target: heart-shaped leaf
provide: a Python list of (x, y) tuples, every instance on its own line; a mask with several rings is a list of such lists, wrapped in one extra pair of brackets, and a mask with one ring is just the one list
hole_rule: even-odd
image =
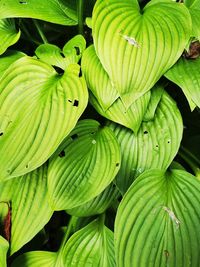
[(140, 10), (138, 6), (133, 1), (113, 0), (97, 0), (93, 11), (92, 26), (95, 49), (98, 56), (104, 68), (108, 74), (112, 82), (119, 94), (123, 102), (127, 108), (137, 99), (141, 97), (146, 92), (150, 90), (156, 82), (177, 60), (181, 55), (185, 47), (189, 40), (191, 32), (191, 19), (188, 9), (182, 4), (171, 1), (166, 2), (162, 1), (153, 2), (146, 5), (144, 9)]
[(64, 138), (72, 130), (87, 104), (88, 95), (85, 80), (74, 73), (74, 69), (70, 70), (70, 66), (62, 76), (57, 74), (53, 68), (45, 63), (35, 59), (27, 57), (23, 57), (12, 64), (7, 70), (1, 78), (0, 89), (0, 155), (1, 159), (0, 164), (1, 179), (13, 177), (22, 175), (36, 168), (44, 163), (53, 153)]
[(196, 60), (190, 59), (189, 60), (182, 58), (180, 58), (178, 62), (169, 70), (165, 73), (165, 76), (170, 80), (178, 85), (183, 91), (190, 105), (191, 110), (193, 110), (196, 106), (200, 107), (200, 93), (199, 95), (200, 87), (200, 58), (194, 59)]
[(75, 10), (65, 3), (58, 0), (43, 0), (43, 3), (39, 0), (1, 0), (0, 3), (0, 18), (22, 17), (29, 18), (33, 18), (42, 20), (54, 23), (65, 25), (76, 25), (77, 23), (77, 17), (76, 10)]
[(183, 126), (181, 115), (176, 105), (169, 95), (165, 92), (164, 92), (157, 108), (154, 119), (147, 122), (143, 122), (136, 136), (132, 131), (113, 123), (110, 124), (111, 129), (113, 130), (121, 147), (122, 162), (121, 167), (117, 175), (116, 182), (121, 192), (125, 193), (128, 188), (136, 177), (144, 171), (151, 168), (157, 168), (166, 170), (171, 163), (177, 152), (182, 138)]
[(51, 158), (49, 162), (48, 175), (48, 188), (50, 199), (53, 209), (57, 210), (70, 209), (83, 204), (89, 201), (101, 193), (112, 181), (115, 177), (120, 167), (120, 149), (114, 134), (108, 127), (101, 127), (97, 121), (91, 120), (84, 120), (79, 122), (68, 138), (63, 142), (56, 153)]
[(0, 266), (3, 267), (7, 267), (7, 260), (6, 262), (7, 256), (7, 252), (9, 248), (9, 244), (7, 240), (5, 240), (1, 235), (0, 238)]
[(83, 54), (82, 60), (81, 62), (82, 70), (86, 79), (87, 84), (91, 91), (90, 97), (90, 101), (96, 110), (103, 116), (109, 119), (125, 126), (131, 129), (135, 132), (137, 132), (140, 126), (150, 98), (150, 92), (146, 93), (143, 97), (140, 98), (135, 102), (127, 109), (124, 105), (120, 98), (118, 93), (105, 70), (103, 69), (102, 65), (95, 52), (94, 46), (93, 45), (87, 48)]
[(79, 35), (77, 35), (69, 41), (67, 43), (63, 48), (63, 50), (61, 50), (58, 46), (50, 44), (43, 44), (38, 47), (35, 52), (36, 56), (43, 61), (51, 65), (59, 67), (64, 70), (71, 64), (76, 63), (79, 61), (86, 46), (86, 42), (83, 36)]
[(72, 209), (67, 210), (66, 212), (74, 216), (81, 217), (87, 217), (91, 216), (105, 212), (105, 211), (120, 194), (117, 188), (114, 184), (115, 183), (111, 183), (103, 192), (93, 199), (86, 203), (80, 206), (76, 207)]
[(15, 23), (13, 19), (0, 19), (0, 55), (4, 53), (7, 49), (10, 46), (16, 43), (20, 37), (21, 32), (16, 30), (15, 25)]
[[(25, 244), (35, 236), (44, 226), (49, 220), (53, 212), (50, 207), (48, 203), (47, 192), (47, 166), (43, 164), (40, 168), (21, 177), (11, 179), (5, 182), (0, 182), (0, 203), (4, 203), (4, 208), (2, 204), (0, 206), (2, 215), (3, 208), (7, 210), (6, 202), (10, 205), (11, 213), (11, 236), (10, 253), (12, 254), (21, 248)], [(5, 217), (5, 212), (4, 216), (0, 216), (3, 221)]]
[(193, 176), (185, 171), (179, 170), (173, 170), (166, 173), (160, 170), (150, 170), (145, 172), (136, 179), (125, 195), (118, 209), (115, 225), (115, 242), (117, 266), (124, 267), (129, 267), (136, 266), (140, 267), (167, 266), (171, 267), (178, 266), (188, 267), (189, 266), (199, 266), (200, 258), (199, 250), (200, 242), (200, 231), (199, 233), (200, 215), (198, 209), (200, 202), (199, 196), (200, 194), (200, 182)]

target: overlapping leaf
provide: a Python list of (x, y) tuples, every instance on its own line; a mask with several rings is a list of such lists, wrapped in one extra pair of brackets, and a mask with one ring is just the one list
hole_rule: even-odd
[(190, 105), (191, 110), (193, 110), (196, 106), (200, 107), (200, 58), (195, 59), (195, 60), (191, 59), (189, 60), (182, 58), (180, 58), (178, 62), (169, 70), (166, 72), (165, 76), (170, 80), (178, 85), (183, 91)]
[(0, 19), (0, 55), (4, 53), (7, 49), (10, 46), (16, 43), (20, 37), (20, 31), (17, 31), (15, 27), (15, 23), (13, 19)]
[(85, 203), (91, 200), (99, 194), (111, 183), (118, 171), (120, 166), (120, 149), (115, 136), (113, 132), (107, 127), (102, 128), (98, 122), (93, 120), (84, 120), (79, 122), (68, 138), (63, 142), (57, 152), (50, 159), (48, 171), (48, 187), (51, 204), (55, 210), (70, 209)]
[[(3, 206), (2, 204), (6, 202), (10, 204), (11, 210), (11, 239), (10, 250), (11, 254), (12, 254), (21, 248), (25, 244), (35, 236), (44, 226), (49, 220), (53, 212), (50, 207), (48, 203), (47, 192), (47, 167), (48, 166), (44, 165), (36, 170), (24, 176), (8, 180), (8, 181), (0, 183), (0, 194), (1, 210), (3, 210)], [(6, 214), (0, 219), (4, 220)]]
[[(0, 165), (1, 179), (22, 175), (38, 167), (46, 161), (56, 149), (64, 138), (74, 127), (78, 119), (86, 107), (88, 96), (85, 81), (82, 77), (80, 79), (76, 70), (68, 68), (62, 76), (57, 74), (53, 68), (47, 64), (35, 59), (27, 57), (23, 57), (12, 64), (7, 70), (2, 77), (0, 83), (0, 154), (1, 160)], [(75, 69), (79, 68), (77, 64)]]
[(93, 13), (92, 26), (95, 49), (98, 56), (104, 68), (108, 74), (113, 84), (120, 95), (121, 99), (127, 108), (137, 99), (141, 97), (145, 92), (149, 91), (160, 77), (175, 63), (182, 53), (190, 37), (191, 31), (191, 21), (189, 11), (184, 5), (171, 1), (167, 1), (151, 2), (141, 11), (135, 2), (130, 1), (107, 0), (109, 1), (98, 0), (95, 5)]
[(136, 133), (141, 123), (149, 101), (150, 97), (150, 92), (146, 93), (143, 97), (140, 98), (135, 102), (127, 109), (120, 98), (119, 94), (109, 78), (108, 74), (106, 72), (103, 68), (100, 61), (97, 56), (95, 52), (94, 46), (92, 45), (84, 52), (81, 63), (83, 72), (85, 76), (87, 84), (91, 91), (90, 97), (90, 101), (97, 111), (103, 116), (111, 120), (121, 124), (131, 129)]
[(67, 5), (66, 1), (65, 3), (59, 0), (43, 0), (42, 2), (39, 0), (4, 0), (0, 1), (0, 18), (7, 18), (18, 17), (33, 18), (42, 20), (54, 23), (65, 25), (76, 25), (77, 23), (77, 17), (76, 10), (75, 10), (69, 5)]
[(95, 220), (89, 224), (85, 227), (73, 234), (64, 246), (60, 248), (59, 253), (54, 253), (38, 251), (25, 253), (16, 259), (12, 266), (13, 267), (23, 266), (24, 267), (38, 267), (42, 266), (47, 267), (77, 267), (77, 266), (81, 267), (90, 266), (97, 267), (102, 266), (113, 267), (115, 266), (114, 249), (114, 237), (113, 232), (103, 225), (101, 221)]
[(188, 7), (192, 18), (192, 36), (198, 38), (200, 41), (200, 23), (199, 19), (200, 15), (200, 4), (199, 0), (193, 0), (191, 1), (185, 1), (186, 6)]
[(115, 242), (117, 266), (122, 267), (130, 267), (135, 266), (140, 267), (167, 266), (171, 267), (178, 266), (188, 267), (189, 266), (199, 266), (200, 258), (199, 250), (200, 242), (200, 235), (199, 230), (200, 216), (197, 211), (200, 204), (199, 193), (200, 195), (200, 183), (193, 175), (181, 170), (174, 170), (167, 173), (160, 170), (149, 170), (137, 178), (125, 195), (118, 209), (115, 226)]
[(78, 63), (86, 46), (86, 42), (82, 35), (78, 35), (74, 37), (69, 41), (66, 44), (63, 48), (63, 50), (61, 50), (58, 46), (50, 44), (43, 44), (38, 47), (35, 52), (38, 58), (47, 63), (51, 65), (59, 67), (64, 70), (71, 64)]
[(7, 240), (5, 240), (1, 235), (0, 238), (0, 266), (3, 267), (7, 267), (7, 260), (6, 262), (7, 257), (7, 253), (9, 246), (9, 244)]
[(121, 167), (116, 179), (117, 184), (123, 194), (139, 174), (148, 169), (153, 168), (165, 169), (169, 166), (176, 154), (180, 145), (183, 129), (182, 119), (179, 111), (175, 103), (168, 94), (164, 92), (157, 108), (154, 119), (147, 122), (143, 122), (136, 136), (132, 131), (113, 123), (110, 124), (111, 129), (113, 130), (121, 147), (122, 160)]
[(93, 199), (86, 203), (82, 205), (66, 211), (68, 213), (74, 216), (81, 217), (85, 217), (103, 213), (112, 203), (119, 195), (119, 192), (115, 185), (113, 183), (107, 187), (103, 192)]

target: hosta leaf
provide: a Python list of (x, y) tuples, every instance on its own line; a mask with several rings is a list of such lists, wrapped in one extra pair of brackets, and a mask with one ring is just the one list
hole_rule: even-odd
[(143, 122), (137, 134), (137, 135), (125, 128), (113, 123), (110, 124), (111, 129), (113, 130), (121, 147), (122, 162), (121, 167), (116, 179), (117, 184), (123, 194), (139, 174), (148, 169), (152, 168), (167, 169), (178, 151), (182, 137), (183, 127), (181, 115), (176, 105), (166, 92), (164, 92), (157, 108), (154, 119), (147, 122)]
[(61, 50), (58, 46), (50, 44), (43, 44), (38, 47), (35, 52), (36, 56), (43, 61), (51, 65), (59, 67), (64, 70), (71, 64), (76, 63), (79, 61), (86, 46), (86, 42), (83, 36), (79, 35), (78, 35), (74, 37), (69, 41), (67, 43), (63, 48), (63, 50)]
[(7, 240), (5, 240), (1, 235), (0, 237), (0, 266), (3, 267), (7, 267), (7, 262), (6, 264), (7, 260), (6, 262), (8, 247), (9, 249), (9, 244)]
[(143, 97), (140, 98), (135, 102), (127, 109), (119, 97), (119, 95), (112, 83), (108, 75), (102, 66), (94, 50), (94, 46), (89, 46), (83, 54), (81, 63), (83, 72), (85, 76), (87, 84), (91, 91), (90, 97), (90, 101), (97, 111), (103, 116), (109, 119), (125, 126), (131, 129), (136, 132), (140, 125), (148, 104), (150, 97), (150, 92), (146, 93)]
[(95, 49), (102, 64), (109, 76), (113, 84), (119, 93), (123, 102), (127, 108), (137, 99), (142, 96), (145, 92), (149, 91), (160, 77), (175, 63), (182, 53), (190, 37), (191, 31), (191, 21), (189, 11), (184, 5), (172, 1), (166, 2), (161, 1), (147, 4), (141, 12), (138, 6), (131, 1), (107, 0), (109, 1), (97, 0), (93, 12), (92, 25)]
[(4, 54), (0, 56), (0, 79), (1, 77), (8, 67), (15, 61), (24, 56), (25, 56), (25, 54), (21, 52), (13, 50), (7, 50)]
[(113, 233), (106, 226), (102, 225), (102, 223), (96, 220), (89, 224), (85, 227), (74, 234), (72, 236), (68, 241), (62, 253), (63, 263), (64, 266), (72, 267), (76, 267), (78, 266), (82, 267), (89, 266), (98, 267), (102, 266), (109, 267), (115, 267)]
[(98, 122), (93, 120), (84, 120), (79, 122), (68, 138), (63, 142), (57, 152), (50, 159), (48, 171), (48, 187), (50, 198), (52, 205), (55, 210), (70, 209), (85, 203), (91, 200), (99, 194), (111, 183), (118, 171), (120, 166), (120, 150), (116, 138), (111, 130), (107, 127), (102, 128)]
[(1, 1), (0, 2), (0, 18), (22, 17), (29, 18), (33, 18), (42, 20), (54, 23), (65, 25), (76, 25), (77, 23), (77, 18), (76, 11), (71, 8), (70, 7), (59, 0), (45, 0), (41, 2), (40, 0), (3, 0)]
[(16, 43), (20, 37), (20, 31), (17, 31), (15, 27), (15, 23), (13, 19), (0, 19), (0, 55), (4, 53), (7, 49), (10, 46)]
[(68, 213), (74, 216), (81, 217), (85, 217), (103, 213), (112, 203), (119, 195), (119, 191), (118, 190), (113, 183), (107, 187), (103, 192), (93, 199), (80, 206), (74, 208), (66, 211)]
[(87, 104), (87, 89), (84, 79), (79, 77), (68, 68), (66, 72), (62, 75), (58, 75), (52, 67), (38, 60), (27, 57), (23, 57), (12, 64), (6, 71), (1, 79), (0, 88), (0, 154), (1, 160), (0, 165), (1, 179), (22, 175), (38, 167), (46, 161), (56, 149), (64, 138), (74, 127), (78, 119), (84, 110)]
[(17, 267), (21, 266), (26, 267), (57, 267), (63, 267), (55, 265), (57, 257), (57, 253), (50, 252), (44, 251), (32, 251), (21, 255), (15, 260), (11, 266), (12, 267)]
[(196, 60), (190, 59), (190, 60), (182, 58), (180, 58), (178, 62), (169, 70), (165, 73), (165, 76), (170, 80), (178, 85), (183, 91), (190, 105), (191, 110), (193, 110), (195, 106), (196, 106), (200, 107), (200, 58), (194, 59)]
[(199, 19), (200, 15), (200, 4), (199, 0), (194, 0), (190, 1), (185, 1), (186, 6), (188, 6), (192, 20), (192, 35), (193, 37), (197, 37), (200, 41), (200, 23)]
[[(53, 212), (52, 211), (48, 203), (47, 194), (47, 166), (43, 165), (42, 167), (21, 177), (11, 179), (5, 182), (0, 182), (0, 202), (5, 202), (10, 203), (11, 207), (11, 246), (10, 244), (11, 254), (12, 254), (21, 248), (25, 244), (35, 236), (44, 226), (49, 220)], [(3, 208), (2, 205), (0, 207)]]
[(200, 222), (200, 215), (197, 211), (200, 204), (199, 193), (200, 195), (200, 183), (193, 175), (181, 170), (173, 170), (166, 173), (160, 170), (149, 170), (137, 178), (125, 195), (118, 209), (115, 225), (115, 244), (116, 250), (117, 266), (122, 267), (136, 266), (140, 267), (161, 266), (170, 266), (168, 267), (181, 266), (185, 267), (192, 266), (199, 266), (200, 258), (199, 250), (200, 242), (200, 234), (198, 230)]

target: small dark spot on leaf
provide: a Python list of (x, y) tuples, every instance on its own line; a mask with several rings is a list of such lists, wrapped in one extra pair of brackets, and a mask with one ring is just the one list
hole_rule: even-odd
[(10, 174), (11, 172), (11, 170), (7, 170), (7, 173)]
[(76, 140), (78, 137), (78, 135), (76, 134), (72, 135), (71, 138), (72, 140)]
[(160, 145), (156, 145), (156, 148), (160, 147), (158, 146)]
[(28, 168), (29, 167), (28, 164), (24, 167)]
[(81, 54), (80, 48), (75, 46), (74, 49), (75, 47), (76, 53), (78, 56)]
[(68, 99), (68, 102), (72, 103), (72, 100)]
[(147, 132), (145, 129), (144, 134), (148, 134), (148, 130)]
[(116, 163), (116, 167), (118, 167), (120, 164), (121, 163)]
[(79, 103), (79, 101), (75, 99), (73, 105), (73, 106), (78, 107)]
[(167, 143), (168, 143), (169, 145), (170, 141), (169, 139)]
[(91, 136), (92, 135), (96, 132), (91, 132)]
[(169, 257), (169, 251), (168, 250), (164, 250), (164, 254), (166, 258), (166, 261)]
[(65, 151), (64, 150), (59, 153), (59, 157), (61, 158), (65, 156)]
[(1, 131), (0, 136), (3, 136), (3, 132), (2, 133)]
[(27, 2), (25, 1), (19, 1), (20, 4), (27, 4)]

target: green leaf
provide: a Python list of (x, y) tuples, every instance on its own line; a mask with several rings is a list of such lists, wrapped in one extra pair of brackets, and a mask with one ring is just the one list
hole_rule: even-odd
[(190, 1), (185, 1), (185, 3), (188, 8), (189, 9), (192, 20), (192, 36), (198, 38), (196, 39), (200, 40), (200, 23), (199, 19), (200, 15), (200, 4), (199, 0), (188, 0)]
[(200, 215), (197, 211), (200, 204), (199, 193), (200, 195), (200, 183), (193, 175), (181, 170), (174, 170), (166, 173), (161, 170), (149, 170), (137, 178), (125, 195), (118, 209), (115, 225), (115, 242), (117, 266), (122, 267), (143, 266), (147, 267), (160, 266), (166, 266), (170, 267), (179, 266), (185, 267), (192, 266), (199, 266), (200, 258), (199, 250), (200, 242), (200, 233), (199, 231)]
[(146, 93), (143, 97), (140, 98), (135, 102), (127, 109), (124, 105), (120, 98), (118, 93), (110, 80), (108, 75), (102, 66), (95, 52), (93, 45), (86, 49), (83, 55), (81, 63), (83, 73), (86, 79), (87, 84), (91, 91), (90, 97), (90, 101), (96, 110), (103, 116), (109, 119), (125, 126), (131, 129), (135, 132), (137, 132), (140, 126), (150, 98), (150, 92)]
[(62, 141), (74, 127), (77, 121), (87, 105), (87, 101), (88, 95), (85, 80), (74, 73), (74, 69), (68, 68), (63, 75), (58, 75), (52, 67), (38, 60), (27, 57), (23, 57), (12, 64), (6, 71), (1, 79), (0, 88), (0, 154), (1, 160), (0, 165), (1, 179), (13, 177), (22, 175), (42, 165), (53, 153)]
[(114, 250), (114, 240), (113, 233), (106, 226), (102, 225), (101, 221), (96, 220), (89, 224), (85, 227), (74, 234), (72, 236), (68, 241), (62, 253), (63, 263), (64, 266), (72, 267), (76, 267), (78, 266), (82, 267), (89, 266), (97, 267), (101, 266), (110, 267), (115, 267)]
[(43, 44), (38, 47), (35, 52), (36, 56), (43, 61), (50, 65), (56, 66), (59, 67), (64, 70), (71, 64), (78, 63), (86, 46), (86, 42), (83, 36), (79, 35), (78, 35), (74, 37), (69, 41), (67, 43), (63, 48), (63, 50), (61, 50), (58, 46), (50, 44)]
[(145, 92), (149, 91), (158, 80), (177, 60), (181, 55), (191, 35), (191, 19), (188, 9), (182, 4), (170, 1), (166, 2), (155, 2), (147, 4), (141, 12), (136, 4), (131, 1), (107, 0), (109, 1), (97, 0), (93, 12), (92, 25), (95, 50), (104, 68), (108, 74), (113, 84), (120, 95), (123, 102), (127, 108), (137, 99), (141, 97)]
[(190, 105), (191, 110), (193, 110), (196, 106), (200, 107), (200, 96), (199, 92), (200, 86), (200, 58), (194, 59), (196, 60), (190, 59), (190, 60), (182, 58), (180, 58), (178, 62), (169, 70), (165, 73), (165, 76), (170, 80), (179, 86), (183, 91)]
[(1, 235), (0, 238), (0, 266), (3, 267), (7, 267), (7, 260), (6, 262), (7, 257), (7, 253), (9, 246), (9, 244), (7, 240), (5, 240)]
[[(47, 166), (43, 165), (42, 167), (21, 177), (11, 179), (5, 182), (0, 182), (0, 202), (6, 202), (11, 204), (11, 236), (10, 253), (12, 254), (21, 248), (25, 244), (33, 238), (44, 226), (49, 220), (53, 212), (50, 207), (48, 203), (47, 192)], [(1, 209), (3, 208), (1, 203)]]
[(29, 18), (33, 18), (42, 20), (54, 23), (65, 25), (76, 25), (77, 23), (77, 16), (76, 11), (71, 8), (66, 4), (62, 3), (62, 1), (58, 0), (43, 0), (42, 2), (39, 0), (3, 0), (1, 1), (0, 2), (0, 18), (22, 17)]
[(19, 40), (21, 32), (16, 30), (15, 25), (15, 21), (12, 19), (0, 19), (0, 55), (4, 53), (7, 49), (10, 46), (14, 44)]
[(111, 122), (110, 127), (114, 132), (121, 147), (122, 162), (121, 167), (116, 179), (117, 185), (122, 193), (125, 193), (128, 188), (136, 177), (147, 169), (153, 168), (157, 168), (166, 170), (171, 163), (177, 152), (182, 138), (183, 126), (181, 115), (175, 103), (168, 94), (164, 92), (158, 106), (153, 120), (147, 122), (143, 122), (137, 134), (137, 135), (125, 128)]
[(101, 127), (97, 121), (91, 120), (84, 120), (79, 122), (68, 138), (63, 142), (58, 150), (51, 158), (49, 162), (48, 175), (48, 188), (50, 199), (53, 209), (57, 210), (70, 209), (83, 204), (89, 201), (98, 195), (111, 183), (118, 171), (120, 166), (120, 149), (115, 136), (111, 130), (107, 127)]
[(21, 52), (13, 50), (7, 50), (4, 54), (0, 56), (0, 79), (1, 77), (9, 66), (17, 60), (22, 57), (26, 55), (25, 54)]
[(80, 206), (76, 207), (72, 209), (67, 210), (66, 212), (71, 215), (79, 217), (85, 217), (103, 213), (112, 203), (119, 195), (119, 191), (118, 190), (112, 182), (103, 192), (93, 199)]

